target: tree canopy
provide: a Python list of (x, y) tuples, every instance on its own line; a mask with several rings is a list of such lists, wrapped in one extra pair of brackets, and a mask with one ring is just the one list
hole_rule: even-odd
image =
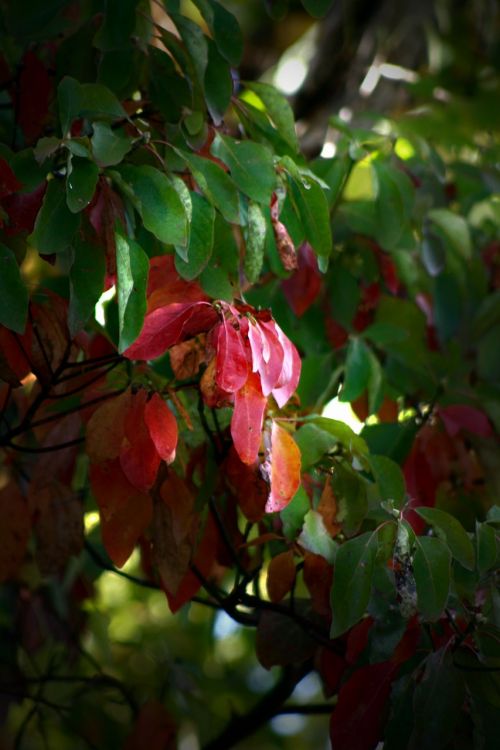
[(500, 151), (498, 10), (491, 5), (429, 1), (404, 12), (385, 0), (226, 2), (214, 0), (25, 0), (0, 3), (0, 548), (0, 742), (8, 750), (140, 750), (298, 749), (383, 750), (492, 750), (498, 748), (500, 692), (500, 473)]

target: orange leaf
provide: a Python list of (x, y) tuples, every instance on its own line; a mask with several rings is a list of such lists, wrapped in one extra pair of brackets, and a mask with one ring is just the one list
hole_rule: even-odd
[(158, 393), (154, 393), (152, 397), (146, 404), (144, 408), (144, 420), (157, 452), (162, 460), (169, 464), (173, 462), (175, 458), (178, 435), (178, 431), (176, 419), (165, 402)]
[(267, 573), (267, 590), (270, 600), (275, 603), (280, 602), (292, 588), (296, 575), (296, 570), (293, 557), (293, 552), (289, 550), (272, 558), (269, 565)]
[(235, 395), (235, 404), (231, 424), (231, 434), (236, 451), (242, 462), (249, 465), (254, 464), (257, 459), (260, 444), (264, 414), (267, 403), (267, 399), (262, 393), (260, 378), (258, 374), (250, 372), (245, 384)]
[(336, 536), (341, 531), (341, 524), (336, 523), (337, 507), (336, 501), (331, 484), (330, 478), (327, 478), (317, 509), (321, 516), (322, 516), (325, 527), (332, 537)]
[(101, 465), (95, 464), (90, 466), (89, 474), (92, 490), (100, 511), (101, 529), (103, 542), (107, 552), (117, 567), (122, 567), (132, 553), (139, 538), (144, 532), (152, 518), (152, 502), (149, 495), (141, 492), (128, 481), (121, 468), (119, 458)]
[(27, 503), (16, 484), (12, 481), (0, 490), (0, 582), (13, 578), (16, 574), (24, 558), (31, 528), (31, 521)]
[(270, 493), (265, 507), (266, 512), (274, 512), (282, 510), (291, 500), (297, 491), (300, 484), (301, 456), (299, 448), (289, 433), (273, 421), (271, 433), (271, 446), (262, 469), (267, 473), (270, 483)]

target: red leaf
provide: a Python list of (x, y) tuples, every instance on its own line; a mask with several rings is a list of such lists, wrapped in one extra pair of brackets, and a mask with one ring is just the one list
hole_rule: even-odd
[(177, 733), (175, 721), (162, 704), (155, 700), (150, 700), (141, 707), (140, 711), (131, 734), (127, 737), (123, 750), (142, 750), (146, 748), (149, 750), (175, 750), (176, 746), (176, 735)]
[(5, 232), (7, 236), (11, 236), (23, 231), (32, 232), (38, 212), (42, 203), (47, 185), (46, 180), (29, 193), (21, 193), (17, 192), (4, 198), (3, 205), (9, 217), (9, 225), (5, 227)]
[(269, 598), (274, 603), (280, 602), (290, 591), (295, 581), (296, 575), (296, 571), (292, 549), (279, 554), (272, 558), (268, 567), (266, 585)]
[(98, 407), (89, 420), (86, 432), (86, 451), (92, 463), (101, 463), (119, 457), (125, 433), (125, 418), (130, 407), (132, 396), (128, 388), (124, 393), (108, 400)]
[(259, 375), (255, 373), (250, 373), (245, 384), (235, 395), (235, 404), (231, 424), (231, 434), (235, 448), (242, 462), (249, 465), (254, 464), (257, 459), (260, 444), (264, 414), (267, 403), (267, 398), (263, 396), (260, 381)]
[(355, 665), (368, 643), (369, 632), (374, 622), (373, 617), (368, 617), (355, 625), (348, 633), (347, 640), (346, 661), (351, 664)]
[(384, 711), (389, 694), (392, 680), (397, 670), (397, 666), (389, 661), (384, 663), (367, 665), (358, 669), (342, 687), (339, 693), (338, 702), (332, 714), (330, 729), (330, 734), (332, 745), (336, 750), (374, 750), (381, 736), (384, 722)]
[(323, 682), (323, 687), (326, 697), (330, 697), (336, 693), (343, 673), (347, 665), (344, 659), (329, 648), (324, 647), (319, 650), (316, 660), (317, 668)]
[(333, 578), (333, 568), (321, 555), (305, 552), (303, 572), (304, 582), (309, 592), (313, 609), (321, 615), (327, 617), (331, 617), (330, 596)]
[(303, 243), (299, 248), (297, 257), (298, 261), (298, 268), (289, 278), (282, 281), (282, 286), (283, 292), (290, 306), (297, 317), (301, 317), (314, 302), (318, 296), (321, 288), (321, 276), (318, 269), (316, 257), (309, 243)]
[(152, 397), (146, 404), (144, 410), (144, 419), (157, 452), (162, 460), (168, 464), (172, 463), (175, 459), (178, 435), (177, 421), (168, 406), (158, 393), (154, 393)]
[(270, 493), (265, 507), (266, 512), (274, 512), (282, 510), (288, 504), (295, 494), (300, 484), (301, 455), (297, 445), (289, 433), (273, 421), (271, 435), (271, 447), (263, 468), (267, 472), (270, 483)]
[(483, 412), (473, 407), (463, 404), (456, 404), (439, 408), (438, 413), (443, 423), (447, 433), (450, 437), (454, 437), (462, 430), (484, 437), (489, 437), (492, 433), (492, 429), (487, 417)]
[(248, 369), (247, 358), (241, 333), (235, 329), (231, 321), (224, 318), (214, 333), (216, 352), (216, 383), (223, 390), (230, 393), (234, 393), (243, 387), (247, 379)]
[(9, 195), (19, 190), (23, 185), (19, 182), (10, 166), (6, 160), (0, 157), (0, 199), (4, 198)]
[(157, 358), (164, 354), (168, 348), (191, 336), (210, 330), (218, 320), (218, 315), (212, 304), (205, 302), (176, 303), (155, 309), (146, 315), (143, 327), (138, 338), (124, 353), (127, 358), (148, 360)]
[(22, 384), (20, 382), (31, 370), (31, 365), (28, 357), (28, 353), (31, 348), (31, 338), (32, 332), (30, 323), (28, 322), (27, 328), (23, 336), (19, 336), (3, 326), (0, 326), (0, 378), (14, 387), (18, 387)]
[(179, 302), (194, 302), (208, 300), (197, 281), (187, 281), (181, 278), (175, 268), (174, 255), (164, 255), (151, 258), (149, 271), (147, 292), (148, 302), (148, 312), (160, 307)]
[(151, 438), (145, 422), (144, 412), (147, 395), (145, 390), (141, 389), (132, 397), (130, 406), (125, 416), (125, 438), (120, 451), (120, 463), (123, 471), (129, 482), (140, 491), (146, 491), (151, 488), (155, 481), (161, 459)]
[(51, 78), (43, 63), (33, 52), (29, 51), (24, 55), (18, 86), (13, 87), (12, 91), (17, 111), (17, 121), (23, 132), (27, 142), (32, 143), (42, 132), (49, 110), (49, 104), (52, 92), (52, 85)]
[(132, 553), (138, 540), (152, 520), (152, 502), (149, 495), (141, 492), (128, 481), (121, 468), (119, 460), (115, 459), (101, 465), (94, 464), (90, 466), (89, 474), (92, 490), (100, 511), (101, 532), (104, 545), (108, 554), (117, 567), (122, 567)]
[(0, 583), (15, 576), (24, 558), (31, 529), (31, 520), (27, 503), (16, 484), (12, 481), (0, 490)]
[(223, 475), (243, 514), (250, 521), (257, 522), (263, 518), (268, 492), (268, 488), (256, 466), (251, 466), (242, 462), (232, 445), (224, 465)]

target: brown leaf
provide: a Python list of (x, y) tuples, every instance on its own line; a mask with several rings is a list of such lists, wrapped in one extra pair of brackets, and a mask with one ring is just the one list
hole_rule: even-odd
[(304, 581), (309, 591), (311, 598), (312, 607), (319, 615), (330, 616), (330, 593), (333, 577), (333, 568), (322, 556), (311, 553), (305, 553), (303, 573)]
[(317, 510), (320, 514), (322, 516), (325, 527), (332, 537), (336, 536), (341, 530), (341, 525), (336, 522), (337, 506), (331, 483), (331, 479), (328, 477), (325, 483)]
[(104, 402), (93, 414), (88, 422), (86, 434), (86, 451), (92, 463), (101, 463), (119, 457), (125, 432), (125, 419), (131, 403), (131, 392), (128, 388), (126, 391)]
[(69, 487), (58, 482), (50, 480), (45, 486), (37, 491), (35, 531), (37, 542), (36, 559), (42, 574), (55, 574), (63, 571), (70, 557), (79, 554), (83, 546), (84, 535), (83, 512), (83, 505)]
[(267, 590), (270, 600), (275, 603), (279, 602), (290, 592), (295, 581), (296, 571), (292, 550), (288, 550), (272, 558), (268, 567), (267, 576)]
[(199, 371), (201, 364), (206, 363), (206, 335), (202, 334), (192, 339), (178, 344), (170, 348), (170, 363), (176, 379), (181, 380), (187, 379), (195, 376)]

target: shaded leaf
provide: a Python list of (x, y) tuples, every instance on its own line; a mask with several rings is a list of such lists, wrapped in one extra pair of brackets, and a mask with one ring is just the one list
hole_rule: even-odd
[(342, 544), (337, 551), (331, 597), (332, 621), (330, 634), (333, 639), (340, 636), (361, 619), (366, 610), (370, 596), (374, 562), (377, 546), (377, 538), (375, 533), (368, 532), (349, 540)]
[(418, 609), (425, 619), (435, 621), (440, 617), (447, 603), (450, 586), (450, 573), (451, 557), (450, 550), (440, 539), (429, 537), (415, 537), (415, 551), (413, 559), (413, 569), (417, 591)]
[(33, 232), (27, 240), (42, 254), (62, 253), (68, 248), (78, 228), (80, 221), (80, 216), (71, 212), (68, 208), (66, 201), (66, 192), (64, 184), (61, 180), (54, 178), (48, 182), (43, 202), (36, 219)]
[(0, 583), (16, 576), (19, 568), (24, 559), (31, 528), (31, 519), (26, 501), (15, 483), (11, 481), (0, 489), (0, 516), (2, 520), (0, 527)]
[(70, 302), (68, 312), (68, 324), (71, 337), (83, 328), (94, 312), (95, 306), (103, 292), (106, 268), (106, 260), (102, 248), (96, 243), (79, 237), (73, 246), (73, 262), (69, 273), (70, 289)]
[(173, 414), (165, 402), (158, 393), (154, 393), (151, 398), (146, 404), (144, 408), (144, 420), (157, 452), (161, 459), (169, 464), (173, 462), (175, 458), (177, 444), (178, 434), (177, 422)]
[(0, 310), (0, 324), (18, 333), (23, 333), (26, 325), (29, 298), (27, 289), (22, 280), (19, 267), (14, 254), (7, 246), (0, 242), (0, 295), (1, 299)]
[(452, 555), (468, 570), (474, 570), (475, 564), (475, 557), (473, 545), (461, 523), (448, 513), (436, 508), (423, 508), (418, 507), (414, 509), (426, 522), (437, 530), (439, 536), (441, 536), (450, 549)]
[(391, 500), (396, 508), (401, 508), (406, 494), (406, 487), (403, 472), (397, 463), (391, 459), (385, 456), (371, 456), (369, 460), (374, 477), (379, 489), (382, 500)]
[(257, 459), (262, 437), (262, 428), (264, 415), (268, 399), (263, 395), (258, 374), (249, 373), (245, 384), (236, 392), (233, 415), (231, 421), (231, 435), (234, 446), (242, 462), (249, 465), (254, 464)]
[(272, 558), (268, 566), (266, 583), (268, 595), (271, 601), (276, 603), (281, 601), (290, 591), (295, 581), (296, 571), (292, 549), (279, 554)]

